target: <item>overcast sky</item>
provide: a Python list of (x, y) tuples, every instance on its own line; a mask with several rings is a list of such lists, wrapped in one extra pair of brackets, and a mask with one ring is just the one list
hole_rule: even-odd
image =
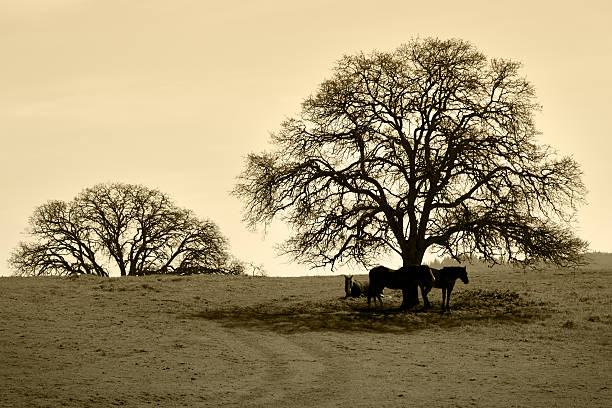
[(157, 188), (173, 197), (176, 203), (216, 222), (230, 241), (233, 253), (244, 260), (263, 264), (270, 275), (304, 274), (309, 270), (275, 257), (274, 246), (283, 236), (283, 225), (274, 226), (267, 236), (249, 231), (240, 221), (240, 203), (229, 194), (249, 152), (266, 150), (270, 132), (276, 131), (283, 119), (296, 113), (302, 100), (313, 92), (343, 54), (393, 49), (415, 37), (461, 38), (469, 41), (488, 56), (513, 59), (523, 62), (522, 72), (535, 86), (543, 111), (536, 116), (542, 143), (553, 145), (562, 155), (572, 155), (582, 166), (590, 204), (580, 209), (578, 235), (591, 243), (591, 249), (612, 252), (612, 217), (609, 204), (612, 199), (612, 136), (608, 122), (612, 111), (612, 7), (609, 1), (405, 1), (338, 1), (74, 0), (0, 0), (0, 214), (0, 274), (8, 274), (5, 260), (20, 239), (34, 208), (51, 199), (70, 200), (83, 189), (104, 181), (135, 183)]

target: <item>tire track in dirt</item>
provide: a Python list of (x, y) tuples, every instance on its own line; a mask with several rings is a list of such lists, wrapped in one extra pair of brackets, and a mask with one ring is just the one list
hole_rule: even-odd
[(269, 406), (274, 403), (289, 406), (297, 404), (302, 406), (306, 403), (315, 405), (321, 390), (325, 384), (325, 373), (328, 369), (324, 363), (324, 359), (314, 355), (295, 341), (289, 336), (271, 332), (254, 332), (247, 330), (238, 330), (224, 329), (230, 337), (239, 342), (253, 353), (251, 357), (261, 368), (240, 383), (242, 387), (238, 393), (237, 406)]

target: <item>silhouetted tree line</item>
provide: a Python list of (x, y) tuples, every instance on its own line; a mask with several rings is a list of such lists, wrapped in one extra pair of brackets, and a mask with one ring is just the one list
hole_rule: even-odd
[[(427, 265), (437, 269), (447, 266), (469, 265), (482, 268), (492, 268), (499, 266), (503, 268), (512, 267), (520, 268), (524, 266), (520, 264), (509, 263), (500, 258), (493, 263), (482, 258), (475, 257), (469, 258), (464, 258), (459, 260), (448, 256), (441, 258), (436, 258)], [(581, 262), (570, 265), (575, 268), (585, 267), (590, 268), (612, 268), (612, 253), (600, 252), (587, 252), (582, 254)], [(557, 269), (558, 265), (543, 263), (543, 262), (532, 266), (541, 269), (553, 267)]]

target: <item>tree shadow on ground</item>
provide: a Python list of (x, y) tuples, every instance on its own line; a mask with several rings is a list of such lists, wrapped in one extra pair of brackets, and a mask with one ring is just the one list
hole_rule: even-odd
[(451, 328), (465, 325), (499, 323), (523, 323), (549, 317), (551, 313), (550, 305), (543, 302), (536, 302), (522, 299), (517, 292), (503, 291), (467, 290), (456, 295), (451, 305), (453, 309), (452, 313), (441, 314), (439, 303), (425, 312), (421, 306), (409, 311), (400, 310), (400, 299), (387, 300), (384, 307), (369, 308), (364, 299), (329, 299), (329, 301), (278, 301), (258, 304), (253, 306), (208, 309), (183, 317), (200, 318), (213, 321), (229, 328), (242, 328), (289, 333), (317, 331), (346, 331), (401, 333), (432, 328)]

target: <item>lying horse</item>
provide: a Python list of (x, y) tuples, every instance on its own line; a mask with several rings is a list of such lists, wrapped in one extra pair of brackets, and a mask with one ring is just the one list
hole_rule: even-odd
[(464, 284), (468, 284), (469, 282), (466, 269), (465, 267), (443, 267), (441, 270), (430, 268), (431, 272), (431, 278), (427, 279), (427, 275), (423, 275), (424, 279), (419, 280), (419, 284), (425, 305), (427, 309), (430, 305), (427, 296), (433, 286), (434, 287), (442, 289), (442, 307), (441, 314), (445, 311), (450, 311), (450, 296), (455, 284), (456, 279), (461, 279)]
[(366, 296), (368, 292), (369, 282), (360, 282), (353, 279), (353, 275), (344, 275), (345, 281), (345, 291), (346, 295), (345, 298), (352, 297), (356, 298), (362, 296)]
[(425, 265), (413, 265), (411, 266), (405, 266), (395, 270), (382, 266), (378, 266), (370, 270), (369, 276), (368, 307), (373, 297), (375, 306), (377, 298), (382, 306), (382, 292), (385, 287), (393, 289), (401, 289), (403, 292), (403, 300), (401, 308), (406, 309), (418, 304), (418, 293), (415, 298), (409, 300), (410, 292), (415, 293), (418, 282), (430, 280), (424, 275), (430, 275), (429, 267)]

